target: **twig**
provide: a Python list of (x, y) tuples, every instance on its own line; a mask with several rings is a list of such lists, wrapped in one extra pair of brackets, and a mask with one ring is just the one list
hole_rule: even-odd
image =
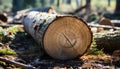
[(120, 27), (117, 27), (105, 25), (93, 24), (88, 24), (89, 26), (94, 27), (99, 27), (104, 28), (113, 29), (120, 30)]
[(17, 62), (13, 61), (0, 57), (0, 61), (6, 62), (6, 63), (10, 64), (14, 64), (16, 66), (21, 67), (25, 69), (36, 69), (32, 66), (27, 65)]

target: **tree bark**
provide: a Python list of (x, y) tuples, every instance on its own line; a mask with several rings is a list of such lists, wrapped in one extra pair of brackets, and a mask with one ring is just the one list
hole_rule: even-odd
[(115, 31), (113, 32), (108, 32), (96, 34), (94, 36), (95, 41), (96, 39), (97, 48), (99, 49), (103, 49), (105, 52), (110, 53), (116, 50), (119, 50), (120, 48), (120, 31)]
[(48, 54), (49, 55), (54, 58), (63, 60), (75, 58), (75, 57), (83, 55), (89, 48), (92, 41), (92, 34), (90, 29), (85, 22), (81, 19), (74, 16), (60, 16), (56, 14), (52, 14), (36, 12), (30, 12), (27, 16), (23, 18), (23, 22), (25, 30), (36, 40), (38, 44), (40, 44), (43, 48)]

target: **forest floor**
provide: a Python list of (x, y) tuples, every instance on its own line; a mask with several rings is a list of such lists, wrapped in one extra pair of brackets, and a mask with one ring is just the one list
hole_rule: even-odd
[[(93, 54), (87, 54), (87, 53), (80, 57), (70, 60), (63, 61), (61, 60), (57, 60), (52, 58), (46, 54), (43, 50), (33, 39), (30, 35), (25, 32), (24, 32), (23, 28), (18, 28), (19, 26), (15, 27), (10, 27), (7, 29), (12, 29), (12, 31), (8, 31), (9, 33), (9, 35), (7, 35), (7, 39), (5, 36), (4, 37), (5, 40), (2, 40), (0, 48), (0, 69), (85, 69), (89, 68), (94, 69), (119, 69), (120, 67), (120, 50), (118, 50), (112, 54), (99, 53), (95, 55)], [(14, 31), (15, 33), (14, 38), (12, 39), (8, 38)], [(3, 37), (3, 36), (1, 37), (2, 39)], [(6, 49), (8, 50), (3, 50)]]

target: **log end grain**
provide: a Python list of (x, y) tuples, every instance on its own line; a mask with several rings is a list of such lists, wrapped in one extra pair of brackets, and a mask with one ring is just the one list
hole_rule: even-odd
[(93, 37), (90, 29), (87, 25), (86, 22), (81, 19), (74, 16), (63, 15), (59, 15), (47, 13), (35, 12), (29, 12), (27, 16), (23, 18), (24, 29), (35, 39), (37, 43), (41, 45), (48, 55), (56, 59), (66, 60), (68, 59), (72, 59), (79, 56), (83, 55), (89, 48), (91, 44), (92, 40), (92, 36)]
[(58, 17), (49, 25), (44, 34), (43, 41), (43, 46), (46, 52), (52, 57), (58, 59), (64, 60), (68, 59), (72, 59), (78, 56), (80, 56), (84, 54), (89, 48), (92, 41), (92, 35), (91, 31), (87, 25), (83, 20), (73, 16), (61, 16), (63, 17)]

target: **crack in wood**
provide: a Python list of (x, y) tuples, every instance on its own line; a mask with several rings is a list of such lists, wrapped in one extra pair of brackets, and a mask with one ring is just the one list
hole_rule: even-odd
[(63, 33), (63, 35), (69, 43), (70, 45), (70, 47), (74, 47), (75, 43), (76, 45), (76, 40), (72, 43), (68, 37)]

